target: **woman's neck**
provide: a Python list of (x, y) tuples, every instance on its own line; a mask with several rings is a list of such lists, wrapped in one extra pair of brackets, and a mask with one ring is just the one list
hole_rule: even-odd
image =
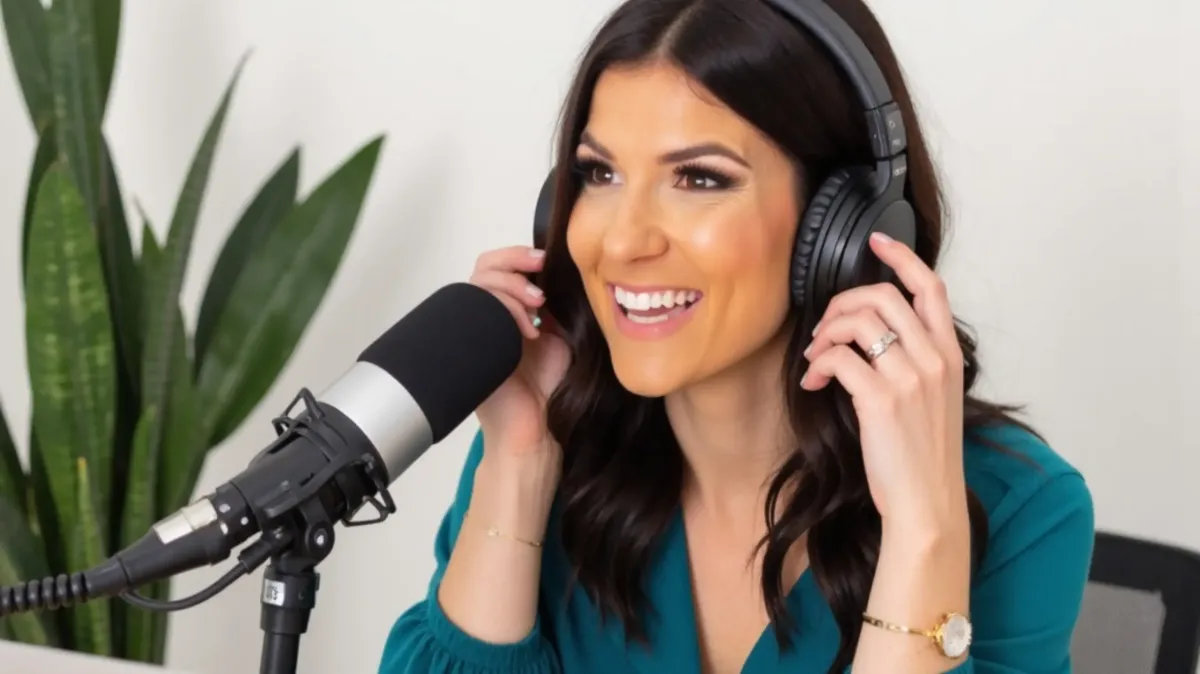
[(710, 514), (722, 518), (727, 515), (742, 521), (749, 507), (760, 514), (770, 480), (788, 455), (794, 442), (785, 404), (782, 377), (786, 342), (767, 346), (756, 355), (717, 375), (666, 397), (666, 412), (685, 459), (687, 470), (684, 483), (686, 499)]

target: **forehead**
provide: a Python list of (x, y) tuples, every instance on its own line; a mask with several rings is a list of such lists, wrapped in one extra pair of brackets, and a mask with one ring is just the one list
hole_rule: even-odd
[(669, 64), (654, 63), (645, 65), (610, 67), (597, 80), (586, 130), (598, 141), (618, 154), (642, 151), (655, 153), (702, 141), (720, 141), (738, 151), (747, 152), (762, 141), (756, 129), (723, 104), (700, 84)]

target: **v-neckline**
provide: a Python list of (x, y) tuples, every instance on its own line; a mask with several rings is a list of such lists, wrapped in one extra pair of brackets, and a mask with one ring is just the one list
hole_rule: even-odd
[[(627, 652), (632, 663), (641, 674), (659, 674), (664, 671), (701, 674), (701, 656), (690, 559), (681, 507), (677, 507), (664, 536), (659, 555), (652, 562), (647, 579), (646, 588), (650, 608), (645, 619), (649, 646), (630, 645)], [(740, 674), (751, 674), (762, 669), (757, 663), (767, 657), (774, 637), (773, 625), (768, 624), (757, 639), (739, 670)], [(813, 582), (811, 567), (806, 567), (788, 591), (784, 601), (795, 620), (800, 618), (805, 589)], [(623, 631), (614, 620), (608, 630), (611, 636), (621, 644), (625, 644)], [(669, 644), (687, 645), (688, 649), (681, 651), (668, 648)]]

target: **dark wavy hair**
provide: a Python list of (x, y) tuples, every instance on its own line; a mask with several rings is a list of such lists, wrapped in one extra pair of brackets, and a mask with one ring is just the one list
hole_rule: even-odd
[[(573, 171), (557, 171), (545, 267), (539, 283), (547, 291), (547, 309), (561, 326), (573, 357), (567, 373), (548, 403), (548, 427), (564, 450), (559, 525), (574, 580), (607, 617), (617, 616), (630, 639), (644, 640), (644, 575), (657, 544), (678, 509), (685, 464), (660, 398), (643, 398), (624, 389), (613, 372), (610, 355), (563, 237), (580, 186)], [(627, 0), (605, 21), (584, 55), (564, 106), (556, 152), (557, 166), (570, 166), (589, 113), (593, 90), (600, 75), (611, 66), (664, 62), (679, 68), (768, 137), (793, 159), (802, 178), (801, 204), (806, 203), (825, 178), (841, 165), (872, 162), (864, 116), (849, 82), (816, 39), (761, 0)], [(787, 408), (799, 444), (771, 483), (766, 508), (762, 584), (766, 605), (781, 648), (789, 648), (792, 623), (786, 609), (782, 573), (785, 555), (806, 531), (810, 568), (839, 625), (842, 638), (830, 673), (844, 669), (855, 650), (880, 548), (881, 520), (868, 491), (860, 450), (857, 423), (847, 393), (836, 384), (814, 393), (798, 388), (808, 362), (802, 356), (814, 326), (796, 325), (788, 343), (783, 373)], [(828, 4), (858, 33), (878, 61), (905, 118), (910, 149), (907, 195), (917, 212), (919, 256), (933, 267), (942, 249), (946, 223), (940, 185), (897, 60), (879, 23), (861, 0), (828, 0)], [(974, 337), (961, 322), (955, 326), (965, 359), (965, 434), (994, 424), (1021, 424), (1011, 416), (1018, 408), (988, 403), (969, 394), (980, 373)], [(978, 564), (987, 540), (987, 518), (975, 494), (968, 494), (974, 560)]]

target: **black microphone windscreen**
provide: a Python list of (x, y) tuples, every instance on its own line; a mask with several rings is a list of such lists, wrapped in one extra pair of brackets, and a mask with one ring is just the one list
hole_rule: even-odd
[(380, 367), (402, 384), (420, 407), (430, 425), (434, 443), (439, 442), (459, 425), (516, 370), (522, 355), (523, 337), (512, 315), (504, 304), (488, 291), (468, 283), (456, 283), (441, 288), (421, 303), (363, 351), (359, 359)]

